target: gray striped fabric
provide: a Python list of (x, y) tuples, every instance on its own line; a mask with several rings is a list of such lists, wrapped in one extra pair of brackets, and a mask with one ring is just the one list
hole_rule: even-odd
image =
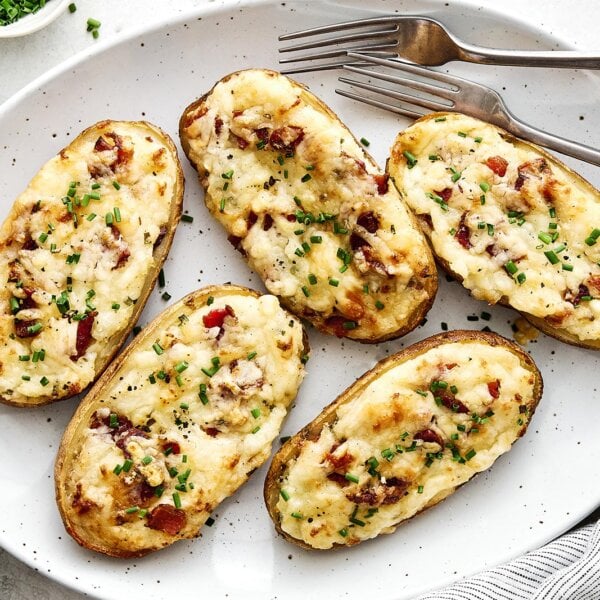
[(420, 596), (417, 600), (600, 600), (600, 520), (569, 533), (541, 548), (504, 565), (486, 571), (441, 590)]

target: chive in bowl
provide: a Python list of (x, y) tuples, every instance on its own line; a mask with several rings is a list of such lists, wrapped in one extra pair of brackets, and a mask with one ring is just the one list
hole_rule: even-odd
[[(46, 0), (45, 5), (35, 12), (22, 16), (12, 23), (5, 25), (0, 25), (0, 38), (10, 38), (24, 36), (38, 31), (52, 22), (65, 11), (68, 5), (73, 0)], [(33, 1), (28, 3), (33, 5), (37, 3)]]

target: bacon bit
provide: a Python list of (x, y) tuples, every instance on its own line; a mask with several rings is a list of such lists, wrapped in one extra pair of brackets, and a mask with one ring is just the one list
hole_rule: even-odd
[(35, 320), (22, 320), (14, 318), (14, 320), (15, 332), (18, 337), (23, 338), (27, 338), (34, 337), (39, 335), (40, 331), (32, 332), (29, 328), (39, 323)]
[(383, 195), (387, 193), (389, 188), (388, 182), (389, 178), (388, 172), (383, 174), (379, 174), (373, 175), (374, 180), (377, 186), (377, 190), (379, 195)]
[(72, 503), (72, 507), (81, 515), (87, 513), (92, 508), (98, 506), (93, 501), (87, 500), (82, 500), (82, 484), (77, 482), (76, 486), (76, 490), (73, 497)]
[(269, 141), (272, 148), (287, 153), (291, 153), (295, 152), (296, 147), (300, 144), (303, 139), (305, 134), (303, 128), (291, 125), (293, 126), (285, 126), (275, 130), (270, 134)]
[(497, 378), (495, 381), (491, 381), (487, 383), (488, 390), (491, 396), (495, 399), (499, 398), (500, 394), (500, 382)]
[(34, 290), (30, 288), (23, 288), (23, 292), (25, 293), (25, 298), (19, 300), (19, 310), (30, 309), (37, 307), (37, 303), (33, 300), (32, 296), (34, 292)]
[(223, 120), (218, 116), (217, 116), (214, 123), (215, 133), (217, 136), (221, 133), (223, 125)]
[(243, 138), (231, 132), (230, 131), (230, 135), (233, 137), (237, 144), (239, 149), (243, 150), (247, 148), (249, 144), (249, 142)]
[(555, 327), (560, 327), (563, 323), (566, 318), (570, 315), (572, 311), (565, 311), (567, 310), (544, 317), (544, 320), (550, 324)]
[(100, 136), (95, 143), (94, 147), (94, 151), (99, 152), (107, 151), (112, 149), (114, 145), (110, 145), (106, 139), (102, 136)]
[(244, 110), (234, 110), (232, 113), (233, 118), (237, 118), (243, 114), (244, 112)]
[(452, 195), (453, 191), (452, 188), (443, 188), (445, 189), (439, 191), (435, 190), (434, 189), (434, 193), (441, 197), (443, 201), (447, 203)]
[(485, 251), (491, 256), (495, 256), (500, 252), (495, 244), (491, 244), (487, 246), (486, 245)]
[(366, 247), (370, 247), (370, 244), (359, 235), (353, 232), (350, 237), (350, 244), (351, 248), (355, 251), (361, 248)]
[(449, 371), (455, 368), (458, 364), (459, 363), (447, 363), (443, 365), (443, 369), (446, 371)]
[(155, 530), (162, 531), (170, 535), (176, 535), (186, 525), (186, 513), (182, 510), (167, 504), (158, 504), (148, 515), (148, 527)]
[(390, 275), (385, 265), (379, 258), (375, 251), (371, 246), (367, 245), (359, 248), (355, 255), (360, 269), (360, 259), (363, 258), (365, 262), (371, 270), (383, 276), (388, 276)]
[(81, 320), (77, 322), (76, 343), (76, 353), (70, 357), (72, 361), (76, 361), (85, 354), (92, 341), (92, 336), (91, 334), (95, 317), (98, 313), (94, 311), (89, 313)]
[(433, 229), (433, 223), (431, 215), (427, 214), (420, 214), (422, 215), (418, 215), (418, 219), (424, 223), (428, 229)]
[(503, 177), (506, 173), (508, 165), (508, 161), (500, 156), (492, 156), (487, 159), (485, 163), (497, 176)]
[(370, 233), (374, 234), (379, 228), (380, 224), (378, 216), (372, 211), (370, 211), (359, 216), (357, 220), (358, 225), (359, 225), (365, 229)]
[(578, 306), (580, 303), (582, 298), (586, 296), (590, 296), (590, 292), (588, 287), (584, 284), (580, 284), (577, 293), (570, 290), (565, 291), (564, 300), (573, 304), (573, 306)]
[(345, 497), (356, 504), (366, 504), (370, 506), (390, 505), (398, 502), (408, 487), (409, 483), (400, 478), (392, 477), (386, 480), (385, 484), (379, 484), (375, 486), (364, 489), (354, 494), (349, 494)]
[(178, 455), (181, 451), (180, 446), (178, 442), (168, 441), (162, 443), (163, 454), (164, 453), (169, 453), (174, 455)]
[(228, 316), (236, 316), (231, 306), (227, 305), (226, 304), (225, 308), (211, 310), (210, 312), (203, 316), (203, 323), (205, 327), (210, 328), (217, 327), (222, 328), (224, 323), (225, 318)]
[(335, 451), (336, 447), (335, 445), (326, 456), (325, 459), (328, 463), (332, 465), (335, 470), (343, 470), (351, 464), (354, 460), (354, 456), (353, 456), (347, 452), (340, 456), (336, 456), (332, 453)]
[(248, 230), (252, 228), (253, 225), (257, 222), (258, 216), (252, 211), (250, 211), (246, 220), (247, 228)]
[(335, 315), (329, 317), (325, 320), (324, 327), (334, 335), (339, 338), (346, 337), (348, 332), (344, 327), (344, 323), (348, 320), (345, 316)]
[(414, 440), (421, 440), (427, 443), (435, 443), (442, 447), (444, 446), (444, 442), (438, 433), (431, 429), (425, 429), (414, 434), (413, 437)]
[(32, 251), (38, 248), (39, 247), (36, 241), (34, 240), (30, 237), (27, 238), (22, 247), (23, 250)]
[[(515, 190), (520, 190), (529, 176), (534, 176), (540, 178), (545, 174), (550, 174), (551, 172), (547, 162), (544, 158), (539, 158), (534, 160), (523, 163), (518, 167), (518, 176), (515, 182)], [(544, 188), (544, 194), (546, 197), (546, 191)]]
[(262, 227), (263, 231), (268, 231), (272, 226), (274, 221), (271, 215), (269, 214), (265, 214), (263, 220)]
[(138, 482), (128, 489), (127, 497), (129, 506), (143, 506), (148, 504), (151, 499), (155, 498), (155, 489), (144, 480)]
[(208, 435), (213, 438), (217, 436), (220, 432), (221, 431), (216, 428), (212, 427), (206, 427), (208, 428), (203, 428), (203, 431)]
[(469, 409), (459, 400), (455, 396), (449, 389), (437, 389), (434, 393), (434, 398), (439, 398), (443, 406), (457, 413), (468, 413)]
[(455, 237), (459, 243), (463, 248), (468, 249), (472, 247), (470, 240), (470, 230), (466, 223), (466, 217), (467, 213), (465, 212), (461, 217), (458, 229), (455, 234)]
[(156, 241), (154, 242), (153, 249), (155, 249), (161, 244), (165, 237), (167, 233), (167, 229), (166, 225), (161, 225), (159, 230), (159, 234), (157, 237)]
[(327, 475), (327, 479), (336, 483), (342, 487), (346, 487), (350, 482), (348, 481), (344, 475), (336, 472), (333, 472)]
[(227, 239), (234, 248), (244, 256), (246, 255), (246, 253), (241, 244), (243, 238), (237, 236), (231, 235), (227, 237)]
[(266, 144), (269, 140), (269, 137), (270, 133), (268, 128), (260, 128), (255, 130), (255, 133), (258, 139)]

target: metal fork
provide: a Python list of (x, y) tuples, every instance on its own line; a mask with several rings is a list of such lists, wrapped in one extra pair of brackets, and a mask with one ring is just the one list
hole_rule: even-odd
[(501, 127), (514, 135), (569, 156), (600, 166), (600, 150), (550, 134), (525, 123), (514, 116), (506, 106), (500, 95), (494, 90), (481, 84), (396, 59), (386, 59), (374, 57), (359, 53), (349, 52), (348, 57), (354, 60), (384, 68), (416, 75), (419, 79), (377, 71), (369, 68), (345, 65), (344, 69), (368, 78), (393, 83), (404, 89), (394, 89), (377, 85), (371, 82), (340, 77), (340, 82), (380, 95), (402, 101), (408, 105), (389, 104), (371, 96), (367, 96), (341, 89), (336, 89), (337, 94), (412, 118), (421, 117), (425, 113), (414, 109), (420, 107), (435, 111), (451, 111), (464, 113)]
[[(280, 64), (321, 60), (327, 61), (300, 67), (285, 69), (283, 73), (296, 73), (342, 67), (344, 60), (330, 60), (339, 57), (345, 58), (347, 51), (366, 53), (384, 58), (400, 57), (418, 64), (428, 66), (438, 66), (454, 60), (484, 64), (524, 66), (600, 69), (600, 57), (576, 51), (535, 51), (505, 50), (476, 46), (462, 41), (449, 31), (441, 22), (428, 17), (396, 15), (370, 18), (350, 21), (308, 29), (279, 36), (280, 41), (302, 38), (315, 37), (309, 41), (280, 48), (279, 52), (286, 53), (315, 49), (320, 51), (280, 59)], [(343, 34), (323, 38), (319, 36), (338, 32)]]

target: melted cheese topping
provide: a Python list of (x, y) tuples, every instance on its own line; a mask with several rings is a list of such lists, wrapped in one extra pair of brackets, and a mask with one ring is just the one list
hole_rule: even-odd
[(337, 408), (334, 416), (316, 438), (304, 441), (297, 457), (289, 463), (281, 481), (281, 493), (277, 504), (282, 530), (315, 548), (325, 549), (337, 544), (353, 544), (394, 530), (399, 523), (447, 496), (477, 473), (486, 469), (524, 432), (533, 408), (534, 376), (508, 348), (472, 342), (443, 344), (400, 364), (392, 364), (366, 386), (359, 383), (356, 390), (348, 389), (346, 399)]
[(336, 335), (373, 340), (392, 336), (408, 325), (416, 311), (423, 313), (437, 286), (435, 268), (424, 239), (387, 177), (376, 167), (342, 123), (307, 90), (274, 72), (250, 70), (237, 73), (218, 83), (202, 103), (184, 118), (183, 134), (189, 146), (188, 155), (197, 168), (206, 190), (205, 200), (209, 209), (230, 235), (230, 240), (246, 257), (251, 267), (262, 277), (268, 290), (281, 298), (295, 312)]
[(34, 404), (41, 399), (58, 399), (80, 392), (96, 377), (99, 359), (130, 324), (134, 306), (149, 276), (155, 268), (154, 246), (169, 219), (177, 179), (178, 159), (154, 129), (142, 123), (104, 122), (86, 131), (69, 146), (44, 165), (16, 201), (0, 232), (0, 306), (0, 395), (9, 402)]
[(424, 220), (434, 251), (462, 281), (475, 297), (491, 303), (506, 303), (520, 311), (544, 319), (549, 326), (566, 331), (578, 340), (600, 341), (600, 243), (600, 203), (597, 191), (557, 161), (539, 153), (530, 145), (517, 140), (495, 127), (464, 115), (448, 114), (441, 117), (421, 120), (399, 135), (393, 148), (389, 168), (408, 204)]
[[(64, 492), (69, 510), (68, 517), (78, 537), (118, 552), (142, 552), (162, 547), (180, 538), (195, 536), (214, 508), (246, 481), (250, 473), (264, 462), (303, 377), (303, 331), (299, 322), (281, 309), (275, 296), (246, 296), (238, 290), (216, 296), (213, 303), (189, 301), (170, 310), (170, 317), (135, 341), (136, 346), (91, 403), (85, 406), (79, 432), (68, 443), (67, 457), (61, 477), (65, 477)], [(161, 530), (166, 524), (152, 521), (158, 505), (166, 505), (179, 516), (174, 531)], [(228, 308), (228, 313), (220, 326), (206, 327), (203, 318)]]

